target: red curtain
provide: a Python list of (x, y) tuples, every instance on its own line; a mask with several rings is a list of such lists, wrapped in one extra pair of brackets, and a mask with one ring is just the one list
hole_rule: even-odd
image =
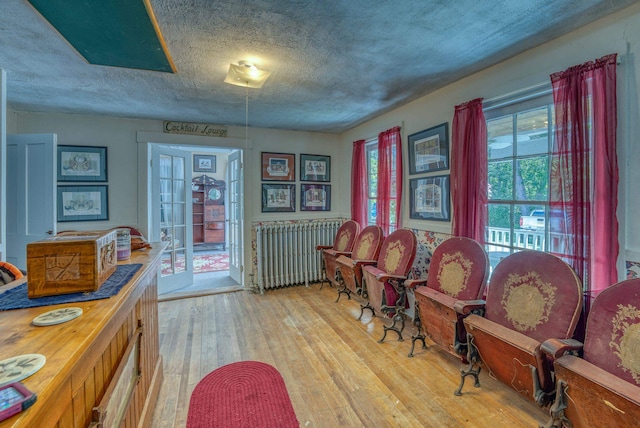
[[(377, 211), (376, 224), (382, 228), (386, 237), (391, 232), (399, 228), (399, 224), (401, 216), (402, 174), (402, 153), (400, 127), (397, 126), (386, 131), (380, 133), (378, 137), (378, 178)], [(391, 219), (392, 203), (395, 199), (395, 219)]]
[(365, 140), (358, 140), (353, 143), (351, 181), (352, 181), (351, 202), (351, 216), (353, 220), (359, 223), (362, 229), (367, 226), (367, 216), (368, 212), (367, 201), (367, 194), (368, 190), (367, 185), (367, 172), (365, 152)]
[(585, 305), (588, 311), (590, 301), (601, 290), (618, 281), (616, 265), (619, 250), (618, 241), (617, 203), (618, 171), (616, 151), (616, 53), (551, 75), (556, 118), (555, 142), (551, 158), (550, 213), (551, 250), (566, 258), (584, 282), (586, 294)]
[(452, 231), (453, 235), (471, 238), (481, 243), (485, 243), (485, 228), (487, 224), (487, 186), (488, 178), (487, 173), (487, 136), (486, 123), (482, 107), (482, 99), (478, 98), (467, 102), (455, 107), (452, 129), (451, 170), (451, 188), (453, 207)]

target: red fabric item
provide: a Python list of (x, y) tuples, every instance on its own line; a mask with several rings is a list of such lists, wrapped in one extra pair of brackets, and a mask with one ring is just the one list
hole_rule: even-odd
[(360, 227), (358, 223), (353, 221), (346, 221), (341, 225), (336, 234), (332, 249), (336, 251), (343, 252), (350, 252), (353, 247), (355, 241), (360, 231)]
[(250, 427), (255, 428), (300, 427), (283, 379), (278, 370), (268, 364), (256, 361), (240, 361), (223, 366), (206, 375), (196, 386), (191, 396), (186, 428), (210, 428), (214, 427), (225, 428)]
[(352, 181), (351, 204), (351, 218), (355, 221), (363, 228), (367, 226), (367, 216), (368, 212), (367, 195), (368, 191), (367, 186), (367, 173), (365, 151), (365, 140), (358, 140), (353, 143), (351, 181)]
[(555, 141), (551, 161), (550, 201), (551, 233), (556, 237), (552, 244), (552, 251), (565, 258), (585, 284), (587, 311), (591, 299), (604, 289), (618, 281), (616, 265), (619, 250), (618, 241), (617, 203), (618, 173), (616, 150), (616, 128), (617, 124), (616, 101), (616, 54), (611, 54), (592, 62), (588, 62), (551, 75), (556, 118)]
[(486, 123), (482, 107), (482, 99), (478, 98), (456, 106), (452, 125), (451, 182), (451, 190), (453, 205), (452, 232), (454, 236), (468, 237), (481, 243), (485, 243), (485, 230), (487, 223), (487, 203), (488, 199), (487, 188), (488, 179), (487, 136)]
[(633, 349), (633, 333), (640, 325), (640, 279), (636, 278), (623, 281), (609, 287), (595, 298), (587, 320), (586, 337), (584, 343), (583, 359), (631, 383), (640, 386), (640, 379), (633, 369), (637, 353)]
[(548, 253), (529, 250), (525, 250), (509, 255), (499, 262), (491, 275), (487, 289), (485, 318), (509, 329), (517, 331), (541, 343), (550, 338), (564, 339), (572, 337), (579, 319), (582, 307), (581, 282), (571, 267), (559, 258)]
[[(402, 150), (400, 128), (401, 127), (397, 126), (386, 131), (380, 133), (378, 137), (378, 180), (377, 213), (376, 224), (382, 228), (385, 235), (388, 235), (395, 230), (400, 228), (401, 211), (402, 179)], [(391, 221), (391, 203), (394, 198), (396, 201), (396, 217), (394, 222)], [(395, 175), (393, 172), (393, 154), (395, 148)]]
[[(426, 286), (427, 287), (460, 300), (475, 300), (483, 297), (489, 270), (488, 256), (483, 247), (477, 241), (464, 237), (453, 237), (444, 241), (436, 247), (430, 262)], [(416, 288), (416, 296), (420, 293), (421, 288)]]
[[(398, 229), (389, 235), (383, 242), (377, 259), (376, 266), (369, 265), (363, 267), (363, 274), (366, 284), (369, 302), (376, 312), (380, 313), (382, 304), (392, 305), (396, 304), (399, 296), (398, 292), (392, 284), (388, 282), (377, 280), (376, 275), (385, 273), (402, 276), (406, 278), (410, 271), (416, 256), (417, 242), (416, 236), (410, 229)], [(396, 312), (388, 312), (387, 317), (392, 317)]]

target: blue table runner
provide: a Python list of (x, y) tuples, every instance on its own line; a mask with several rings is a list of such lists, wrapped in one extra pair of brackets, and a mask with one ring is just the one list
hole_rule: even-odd
[(118, 265), (116, 270), (102, 285), (98, 291), (94, 292), (84, 292), (35, 298), (29, 298), (27, 291), (27, 283), (22, 284), (1, 294), (0, 295), (0, 311), (70, 303), (87, 301), (105, 299), (117, 294), (131, 279), (143, 264), (125, 264)]

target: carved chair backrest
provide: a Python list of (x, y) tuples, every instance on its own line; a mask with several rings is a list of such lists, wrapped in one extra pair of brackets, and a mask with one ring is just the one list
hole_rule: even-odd
[(356, 239), (353, 246), (351, 258), (355, 260), (377, 260), (381, 245), (384, 239), (382, 227), (377, 226), (366, 226), (360, 233)]
[(360, 230), (360, 225), (353, 220), (348, 220), (340, 226), (336, 234), (336, 237), (333, 246), (333, 250), (340, 251), (351, 251), (351, 250)]
[(586, 332), (583, 358), (602, 369), (633, 384), (640, 386), (640, 321), (640, 278), (622, 281), (607, 288), (598, 295), (594, 300), (587, 318)]
[(377, 261), (377, 268), (389, 274), (400, 275), (406, 276), (412, 266), (416, 253), (417, 239), (414, 233), (408, 229), (400, 229), (393, 232), (386, 238), (382, 244)]
[(509, 255), (498, 264), (492, 273), (487, 292), (485, 317), (490, 320), (541, 342), (550, 338), (566, 339), (572, 336), (580, 316), (582, 305), (582, 284), (572, 268), (562, 260), (550, 254), (537, 251), (526, 250)]
[(487, 255), (484, 249), (477, 241), (463, 237), (454, 237), (446, 240), (437, 246), (432, 256), (427, 279), (427, 287), (448, 295), (459, 300), (476, 300), (482, 297), (485, 287), (489, 270), (489, 264)]

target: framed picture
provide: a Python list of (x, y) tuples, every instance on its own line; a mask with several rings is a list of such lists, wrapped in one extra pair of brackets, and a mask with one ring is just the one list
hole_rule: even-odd
[(331, 185), (317, 184), (301, 184), (301, 194), (300, 211), (330, 211), (331, 207)]
[(410, 175), (435, 171), (449, 169), (448, 123), (444, 123), (437, 126), (409, 135), (408, 140)]
[(449, 175), (441, 175), (438, 176), (410, 179), (410, 218), (417, 219), (441, 221), (450, 221), (450, 198)]
[(295, 202), (295, 184), (262, 184), (262, 212), (294, 212), (296, 207)]
[(205, 172), (216, 173), (216, 155), (203, 155), (193, 154), (193, 170), (196, 172)]
[(86, 185), (80, 186), (57, 186), (57, 222), (76, 221), (85, 221), (108, 220), (108, 185), (102, 185), (94, 186)]
[(57, 148), (57, 182), (75, 182), (79, 181), (86, 182), (107, 182), (107, 147), (75, 146), (58, 145)]
[(330, 182), (331, 164), (330, 156), (304, 154), (300, 154), (300, 180), (303, 181)]
[(262, 152), (262, 181), (295, 181), (295, 156), (294, 154)]

